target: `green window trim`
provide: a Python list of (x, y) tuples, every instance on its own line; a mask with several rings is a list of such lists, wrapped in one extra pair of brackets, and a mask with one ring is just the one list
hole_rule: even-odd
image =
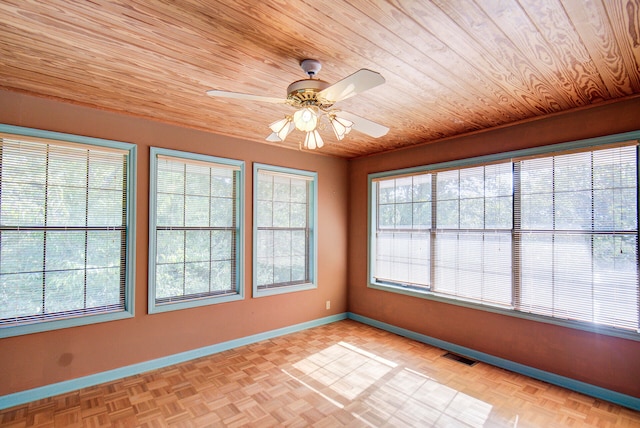
[[(4, 296), (16, 303), (16, 285), (27, 294), (26, 275), (41, 277), (41, 303), (36, 314), (22, 304), (9, 319), (5, 318), (0, 327), (0, 338), (129, 318), (134, 316), (135, 243), (136, 146), (128, 143), (0, 124), (0, 139), (7, 142), (7, 156), (19, 155), (20, 143), (33, 154), (40, 153), (45, 161), (22, 162), (14, 168), (9, 157), (3, 166), (6, 181), (5, 200), (0, 200), (0, 211), (2, 236), (2, 260), (0, 290)], [(40, 254), (41, 266), (39, 270), (24, 257), (19, 256), (21, 246), (42, 241)], [(18, 199), (11, 198), (11, 180), (20, 180), (22, 196)], [(100, 280), (100, 287), (107, 276), (113, 279), (107, 284), (109, 291), (100, 292), (96, 281)], [(74, 257), (61, 257), (56, 254), (73, 250)], [(29, 253), (33, 256), (39, 253), (30, 248)], [(65, 171), (72, 164), (80, 167)], [(107, 234), (114, 245), (108, 246)], [(35, 241), (28, 237), (42, 236)], [(76, 245), (77, 239), (85, 243)], [(77, 285), (69, 289), (69, 283)]]
[(150, 153), (149, 254), (149, 287), (148, 310), (150, 314), (240, 300), (244, 299), (244, 260), (243, 256), (244, 230), (244, 161), (152, 147)]
[(254, 163), (253, 168), (254, 195), (253, 202), (253, 298), (317, 288), (317, 173), (313, 172), (258, 163)]
[[(547, 279), (530, 276), (535, 263), (524, 264), (520, 251), (525, 247), (530, 255), (532, 249), (552, 241), (545, 240), (545, 233), (557, 236), (556, 250), (547, 250), (546, 257), (556, 254), (552, 272), (559, 272), (563, 265), (561, 252), (571, 248), (578, 248), (582, 251), (574, 254), (583, 261), (602, 253), (603, 240), (609, 238), (625, 256), (618, 255), (615, 259), (628, 259), (629, 254), (637, 259), (638, 255), (637, 205), (638, 195), (637, 185), (638, 181), (637, 141), (640, 137), (639, 131), (571, 142), (437, 164), (369, 174), (368, 179), (369, 212), (368, 217), (368, 287), (488, 311), (552, 324), (636, 340), (640, 340), (640, 318), (640, 291), (636, 275), (615, 268), (615, 287), (627, 297), (616, 297), (616, 308), (625, 301), (624, 322), (611, 317), (610, 313), (619, 311), (606, 310), (600, 302), (593, 309), (593, 321), (587, 321), (588, 313), (581, 312), (573, 313), (555, 309), (545, 311), (535, 307), (537, 297), (532, 297), (531, 292), (523, 292), (523, 281), (527, 281), (530, 290), (533, 281), (543, 280), (548, 282), (550, 273), (543, 273)], [(378, 243), (376, 239), (379, 210), (377, 186), (384, 181), (427, 174), (435, 177), (441, 171), (471, 168), (505, 162), (514, 165), (513, 205), (518, 211), (513, 214), (514, 229), (509, 231), (509, 245), (503, 247), (513, 254), (508, 270), (512, 272), (512, 291), (505, 294), (508, 300), (495, 302), (438, 292), (438, 283), (434, 283), (434, 272), (428, 273), (429, 279), (417, 284), (413, 281), (396, 281), (377, 278), (376, 262)], [(626, 220), (615, 228), (602, 223), (601, 217), (594, 217), (594, 213), (580, 219), (555, 205), (554, 224), (549, 232), (537, 224), (540, 218), (520, 214), (520, 204), (528, 204), (529, 208), (540, 206), (532, 202), (539, 192), (530, 190), (524, 191), (520, 178), (526, 173), (520, 170), (525, 163), (547, 158), (562, 161), (562, 157), (584, 152), (588, 159), (590, 153), (607, 153), (599, 148), (615, 148), (632, 146), (632, 153), (624, 156), (635, 160), (635, 178), (621, 190), (625, 196), (625, 204), (629, 199), (629, 191), (637, 203), (631, 207), (635, 210), (635, 221)], [(591, 185), (587, 180), (586, 191), (579, 190), (577, 194), (600, 203), (607, 194), (607, 190), (599, 190), (593, 165), (591, 171)], [(601, 282), (603, 269), (592, 261), (593, 278)], [(430, 231), (419, 230), (414, 233), (441, 234), (435, 218)], [(632, 293), (620, 283), (636, 277)], [(564, 189), (555, 189), (552, 194), (558, 201), (566, 197)], [(599, 282), (592, 285), (596, 294), (606, 289)], [(553, 294), (567, 302), (567, 294)], [(575, 240), (582, 241), (589, 236), (593, 236), (592, 240), (581, 244)], [(471, 228), (461, 232), (472, 233), (476, 232)], [(607, 203), (620, 206), (620, 201)], [(591, 227), (592, 232), (582, 230), (586, 227)], [(491, 233), (499, 233), (501, 229), (494, 229)], [(436, 244), (426, 245), (433, 250)], [(434, 266), (430, 259), (427, 268)], [(435, 206), (431, 213), (438, 212)], [(594, 255), (590, 256), (586, 251), (591, 251)], [(615, 208), (624, 211), (629, 211), (624, 208)], [(624, 265), (634, 264), (632, 260)], [(563, 167), (566, 171), (570, 171), (569, 167)], [(556, 177), (553, 182), (560, 183)], [(433, 203), (437, 204), (435, 195)], [(542, 251), (535, 250), (536, 255)], [(585, 224), (591, 222), (591, 226)]]

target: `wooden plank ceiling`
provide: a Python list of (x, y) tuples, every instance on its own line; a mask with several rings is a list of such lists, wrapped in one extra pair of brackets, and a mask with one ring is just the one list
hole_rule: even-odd
[(327, 144), (316, 152), (350, 158), (419, 144), (575, 108), (640, 94), (640, 0), (399, 0), (320, 2), (313, 0), (290, 1), (160, 0), (83, 1), (71, 0), (1, 0), (0, 5), (0, 87), (259, 142), (298, 149), (304, 134), (296, 130), (284, 143), (266, 143), (268, 125), (292, 112), (290, 106), (207, 97), (204, 93), (211, 88), (275, 97), (285, 97), (288, 84), (306, 77), (298, 65), (303, 58), (319, 59), (323, 66), (318, 77), (332, 83), (364, 67), (382, 73), (387, 83), (339, 103), (335, 106), (389, 127), (388, 135), (375, 139), (354, 131), (338, 142), (329, 129), (321, 133)]

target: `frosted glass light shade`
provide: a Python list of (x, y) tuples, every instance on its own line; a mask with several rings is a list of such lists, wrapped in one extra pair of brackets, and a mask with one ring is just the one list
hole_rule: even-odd
[(284, 141), (289, 134), (293, 131), (294, 127), (291, 121), (292, 120), (290, 116), (285, 117), (285, 118), (275, 122), (270, 125), (269, 126), (275, 135), (279, 140), (273, 139), (273, 134), (266, 138), (269, 141)]
[(352, 130), (353, 122), (343, 118), (332, 116), (330, 120), (331, 125), (338, 140), (342, 140), (346, 134), (347, 134)]
[(304, 143), (304, 147), (312, 150), (323, 147), (324, 143), (320, 135), (317, 130), (310, 131), (312, 132), (307, 132)]
[(315, 130), (318, 122), (318, 116), (316, 112), (312, 109), (308, 107), (305, 107), (295, 112), (293, 116), (293, 121), (297, 129), (301, 131), (308, 132)]

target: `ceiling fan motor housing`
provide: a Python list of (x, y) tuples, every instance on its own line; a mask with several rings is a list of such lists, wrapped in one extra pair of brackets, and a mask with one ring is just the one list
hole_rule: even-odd
[(319, 100), (316, 94), (331, 85), (328, 82), (316, 79), (305, 79), (294, 82), (288, 86), (287, 91), (288, 94), (287, 99), (295, 106), (313, 105), (322, 108), (332, 107), (333, 103), (329, 103)]

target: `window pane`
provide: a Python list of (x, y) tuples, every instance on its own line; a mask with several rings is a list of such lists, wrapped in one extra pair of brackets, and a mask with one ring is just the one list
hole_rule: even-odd
[(210, 270), (210, 261), (204, 262), (189, 262), (185, 264), (185, 295), (207, 293), (209, 289), (210, 280), (209, 276)]
[(233, 260), (227, 260), (225, 261), (211, 261), (211, 288), (213, 292), (219, 292), (223, 291), (228, 292), (235, 291), (235, 282), (233, 279)]
[(86, 281), (87, 282), (86, 291), (87, 306), (94, 307), (117, 305), (121, 303), (121, 294), (118, 289), (107, 285), (120, 281), (120, 266), (109, 268), (96, 268), (88, 270)]
[(380, 181), (376, 183), (375, 189), (378, 201), (386, 201), (378, 206), (376, 241), (376, 263), (373, 275), (378, 281), (395, 283), (413, 287), (428, 287), (430, 282), (429, 271), (430, 236), (428, 231), (431, 227), (431, 186), (432, 178), (430, 174), (418, 175)]
[(437, 227), (447, 229), (456, 229), (460, 227), (459, 220), (459, 200), (438, 200), (437, 205)]
[(0, 200), (0, 220), (2, 225), (9, 226), (25, 225), (34, 226), (43, 226), (45, 223), (45, 206), (46, 186), (38, 184), (25, 184), (17, 182), (4, 182), (5, 170), (7, 166), (3, 165), (2, 197)]
[(226, 231), (222, 230), (213, 230), (211, 233), (211, 260), (217, 261), (224, 260), (231, 260), (235, 259), (235, 254), (236, 252), (234, 246), (235, 232), (230, 230)]
[(525, 194), (523, 193), (521, 197), (521, 226), (523, 230), (549, 229), (553, 229), (553, 193), (547, 193)]
[(395, 188), (395, 203), (411, 202), (413, 195), (413, 181), (412, 177), (403, 177), (395, 180), (396, 187)]
[(180, 230), (158, 230), (156, 233), (156, 256), (158, 264), (175, 263), (181, 263), (185, 260), (184, 256), (185, 232)]
[[(102, 310), (111, 313), (125, 311), (126, 280), (127, 216), (127, 184), (124, 178), (127, 170), (128, 151), (124, 150), (56, 141), (50, 143), (0, 139), (2, 171), (0, 175), (0, 298), (0, 324), (27, 324), (70, 318), (78, 320), (85, 315), (99, 314)], [(30, 332), (28, 328), (20, 331)]]
[(377, 247), (376, 254), (376, 269), (375, 276), (378, 280), (425, 287), (429, 285), (430, 259), (430, 242), (429, 233), (412, 232), (380, 232), (377, 236), (376, 243)]
[(274, 242), (274, 256), (289, 256), (292, 252), (291, 236), (292, 232), (289, 230), (277, 230), (273, 232)]
[(395, 196), (394, 192), (395, 188), (395, 180), (391, 179), (392, 180), (386, 180), (378, 182), (378, 196), (380, 204), (395, 203)]
[(85, 232), (71, 231), (72, 232), (56, 231), (49, 231), (46, 236), (46, 270), (51, 271), (72, 270), (83, 269), (85, 260)]
[(185, 262), (207, 262), (211, 260), (211, 255), (210, 251), (211, 247), (210, 238), (211, 232), (208, 230), (190, 230), (185, 232)]
[(86, 189), (63, 186), (49, 186), (47, 193), (47, 214), (46, 221), (48, 226), (63, 226), (84, 225), (86, 214)]
[(413, 177), (413, 202), (424, 202), (431, 201), (431, 181), (432, 176), (429, 174), (424, 174), (422, 175), (418, 175)]
[(121, 247), (122, 231), (100, 231), (88, 231), (86, 244), (87, 246), (87, 268), (93, 269), (98, 268), (119, 268), (121, 259)]
[(291, 202), (291, 180), (290, 178), (275, 176), (273, 179), (273, 200), (276, 201)]
[(258, 227), (271, 227), (273, 224), (273, 201), (258, 201), (257, 206), (257, 219)]
[(123, 215), (124, 211), (123, 206), (124, 202), (122, 198), (122, 192), (117, 190), (89, 189), (88, 198), (87, 226), (92, 226), (111, 225), (115, 227), (121, 225), (123, 221)]
[(273, 202), (273, 210), (272, 214), (273, 218), (273, 226), (276, 227), (285, 227), (285, 228), (290, 226), (290, 203), (286, 202)]
[[(524, 234), (522, 238), (520, 310), (561, 318), (591, 322), (638, 330), (638, 259), (636, 242), (637, 238), (637, 192), (636, 147), (630, 146), (557, 156), (543, 160), (521, 161), (523, 198), (522, 210), (523, 226), (548, 231), (532, 235)], [(537, 187), (525, 183), (524, 179), (529, 177), (536, 182)], [(546, 183), (536, 175), (543, 169)]]
[[(185, 226), (192, 227), (208, 227), (210, 222), (209, 219), (210, 198), (207, 196), (201, 196), (185, 195)], [(214, 219), (218, 220), (217, 216), (218, 212), (212, 212)]]
[(218, 169), (220, 168), (212, 168), (211, 185), (211, 194), (213, 197), (228, 198), (233, 198), (234, 196), (235, 179), (233, 170), (229, 169)]
[(0, 261), (0, 274), (39, 272), (43, 270), (44, 254), (44, 232), (40, 231), (28, 231), (24, 232), (12, 231), (0, 232)]
[(382, 285), (391, 283), (406, 286), (422, 284), (432, 292), (551, 317), (595, 323), (638, 331), (639, 325), (637, 163), (637, 145), (580, 148), (558, 155), (550, 154), (514, 161), (439, 171), (410, 176), (373, 179), (372, 214), (376, 221), (370, 235), (374, 242), (370, 265), (374, 281)]
[(262, 290), (272, 290), (298, 284), (307, 284), (311, 282), (311, 239), (312, 233), (311, 190), (314, 182), (291, 171), (280, 172), (281, 168), (272, 173), (268, 165), (255, 166), (256, 194), (254, 204), (256, 211), (257, 224), (255, 225), (256, 245), (254, 250), (255, 268), (255, 295), (259, 295)]
[(436, 243), (435, 276), (434, 290), (440, 292), (483, 302), (510, 305), (512, 300), (511, 275), (512, 270), (511, 261), (511, 232), (507, 231), (502, 233), (462, 232), (445, 232), (437, 234)]
[(39, 315), (43, 314), (43, 274), (39, 272), (37, 273), (21, 273), (0, 275), (0, 318), (8, 320), (17, 317)]
[(211, 184), (210, 179), (211, 173), (211, 169), (202, 165), (186, 164), (185, 167), (185, 183), (186, 187), (185, 191), (187, 195), (196, 196), (203, 196), (208, 197), (211, 192)]
[(464, 199), (460, 201), (460, 228), (465, 229), (482, 229), (484, 226), (484, 210), (485, 206), (483, 198), (475, 198), (471, 199)]
[(411, 203), (401, 203), (395, 205), (396, 212), (395, 213), (395, 224), (396, 228), (404, 229), (411, 228), (413, 224), (413, 217), (412, 219), (413, 211), (413, 207)]
[(77, 310), (84, 308), (84, 272), (80, 270), (68, 270), (66, 271), (58, 271), (48, 272), (45, 276), (45, 312), (50, 314), (58, 312)]
[(488, 229), (511, 229), (513, 220), (513, 213), (512, 204), (513, 200), (511, 196), (505, 197), (497, 197), (485, 200), (485, 227)]
[(291, 227), (302, 227), (302, 228), (306, 227), (307, 219), (307, 207), (306, 203), (290, 203), (290, 219)]
[(184, 295), (184, 263), (174, 263), (170, 264), (156, 264), (156, 283), (155, 294), (157, 300)]
[(378, 212), (378, 223), (380, 229), (393, 228), (395, 227), (395, 219), (396, 209), (395, 205), (390, 204), (388, 205), (380, 205)]
[(185, 205), (185, 195), (179, 195), (159, 192), (156, 196), (156, 203), (157, 225), (162, 226), (182, 226), (186, 223), (184, 221), (185, 211), (184, 207)]
[[(236, 274), (237, 264), (236, 237), (239, 233), (238, 216), (239, 196), (236, 191), (241, 172), (231, 166), (227, 167), (226, 160), (190, 154), (166, 156), (164, 150), (153, 148), (152, 153), (152, 162), (156, 162), (158, 174), (155, 178), (157, 193), (151, 196), (151, 201), (156, 204), (157, 215), (156, 234), (152, 236), (150, 245), (154, 248), (156, 257), (155, 280), (150, 282), (150, 293), (154, 293), (155, 301), (150, 306), (150, 312), (168, 310), (216, 302), (212, 298), (228, 301), (228, 295), (239, 295)], [(181, 302), (180, 306), (170, 305)]]
[(233, 227), (235, 222), (235, 200), (230, 198), (211, 198), (211, 226), (216, 227)]

